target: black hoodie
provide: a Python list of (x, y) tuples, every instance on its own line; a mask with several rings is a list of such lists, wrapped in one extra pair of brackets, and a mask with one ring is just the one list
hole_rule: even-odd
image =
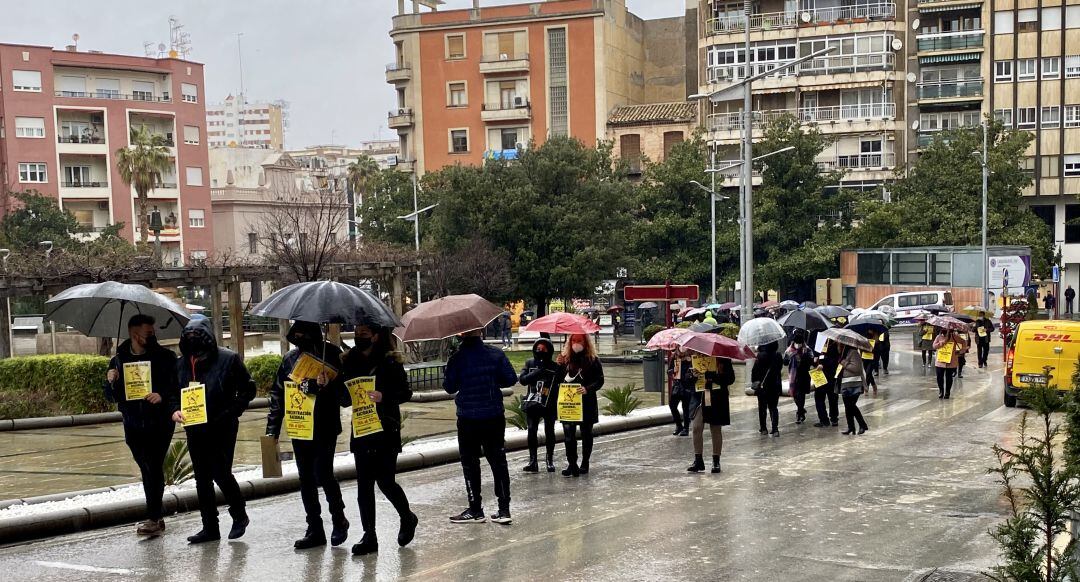
[[(240, 356), (232, 351), (218, 346), (211, 321), (204, 317), (195, 317), (185, 326), (180, 345), (182, 354), (177, 363), (177, 373), (180, 389), (184, 388), (194, 381), (205, 385), (208, 424), (186, 427), (188, 430), (197, 430), (208, 425), (236, 422), (256, 394), (256, 386)], [(208, 348), (202, 353), (192, 353), (192, 344), (184, 337), (193, 331)], [(178, 391), (170, 403), (170, 413), (180, 410), (180, 400)]]
[[(104, 391), (106, 397), (109, 401), (116, 402), (118, 410), (122, 413), (124, 425), (129, 428), (151, 428), (158, 427), (167, 428), (172, 425), (170, 403), (173, 399), (178, 399), (178, 387), (176, 369), (177, 356), (170, 350), (155, 343), (147, 348), (143, 354), (135, 355), (131, 353), (131, 339), (120, 344), (116, 355), (110, 360), (109, 368), (118, 370), (118, 379), (113, 383), (105, 382)], [(127, 401), (123, 373), (123, 364), (148, 360), (151, 364), (151, 377), (152, 391), (162, 396), (162, 402), (156, 405), (144, 400)]]
[[(284, 415), (284, 386), (290, 374), (303, 353), (308, 353), (324, 361), (338, 372), (337, 377), (326, 386), (320, 389), (314, 381), (308, 381), (309, 389), (317, 391), (314, 413), (314, 430), (313, 441), (335, 440), (342, 430), (340, 408), (342, 393), (345, 389), (342, 378), (341, 349), (333, 344), (324, 341), (320, 326), (314, 323), (298, 321), (290, 329), (285, 339), (297, 346), (285, 355), (278, 370), (276, 379), (270, 393), (270, 408), (267, 417), (266, 433), (275, 437), (279, 436)], [(302, 346), (295, 344), (298, 332), (310, 339)]]

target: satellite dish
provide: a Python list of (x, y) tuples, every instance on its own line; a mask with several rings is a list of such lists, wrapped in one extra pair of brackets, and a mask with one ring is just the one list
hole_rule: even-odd
[(920, 126), (920, 123), (918, 119), (917, 119), (913, 121), (911, 125), (911, 129), (914, 131), (918, 130)]
[(72, 35), (72, 40), (77, 43), (80, 37), (78, 33), (76, 33)]
[(891, 46), (894, 51), (899, 51), (904, 47), (902, 40), (898, 38), (893, 38)]
[(801, 20), (805, 23), (810, 23), (812, 19), (812, 15), (809, 11), (805, 11), (800, 14)]
[(910, 83), (915, 83), (917, 79), (915, 73), (909, 72), (906, 76), (906, 80)]
[(920, 26), (920, 19), (916, 18), (912, 20), (911, 26), (912, 30), (918, 30)]

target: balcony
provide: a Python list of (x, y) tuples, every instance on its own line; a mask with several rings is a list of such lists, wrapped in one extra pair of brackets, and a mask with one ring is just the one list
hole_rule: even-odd
[(984, 30), (966, 31), (917, 35), (917, 47), (919, 52), (930, 52), (960, 50), (983, 49)]
[[(712, 114), (707, 117), (707, 129), (712, 132), (727, 132), (736, 131), (741, 132), (744, 128), (744, 121), (742, 112), (733, 112), (729, 113), (724, 113)], [(796, 109), (773, 109), (771, 110), (754, 112), (754, 126), (757, 128), (770, 123), (776, 119), (786, 115), (797, 115)]]
[(388, 112), (388, 127), (391, 129), (399, 129), (411, 127), (414, 123), (414, 116), (412, 108), (400, 108), (399, 110)]
[(819, 162), (819, 167), (825, 171), (829, 171), (838, 169), (845, 170), (881, 170), (890, 169), (895, 166), (895, 154), (890, 152), (884, 153), (867, 153), (847, 155), (839, 155), (834, 158), (836, 159)]
[(479, 69), (482, 74), (490, 74), (523, 72), (528, 72), (530, 68), (530, 61), (528, 53), (514, 53), (510, 54), (503, 53), (492, 55), (484, 55), (481, 60), (479, 65)]
[(410, 66), (405, 63), (391, 63), (386, 65), (386, 83), (402, 83), (410, 81), (412, 77), (412, 72)]
[[(823, 75), (894, 70), (895, 52), (861, 54), (821, 57), (802, 63), (801, 65), (776, 72), (773, 78), (814, 75)], [(738, 82), (745, 77), (745, 65), (736, 64), (706, 68), (706, 79), (709, 84)], [(751, 62), (750, 75), (766, 73), (791, 63), (790, 59), (781, 61), (771, 61)]]
[(799, 113), (799, 120), (804, 123), (818, 123), (842, 121), (852, 122), (890, 119), (895, 118), (896, 103), (869, 103), (867, 104), (828, 106), (809, 108), (800, 108)]
[(412, 173), (416, 171), (416, 164), (415, 160), (402, 159), (398, 159), (395, 168), (398, 171), (408, 173)]
[[(767, 31), (812, 26), (858, 23), (874, 20), (890, 20), (896, 17), (896, 3), (883, 3), (801, 10), (797, 12), (779, 12), (750, 14), (750, 32)], [(705, 35), (710, 36), (730, 34), (744, 32), (746, 19), (743, 14), (708, 19), (705, 25)]]
[(89, 92), (67, 91), (55, 91), (53, 96), (67, 98), (101, 99), (164, 103), (171, 102), (171, 97), (167, 94), (160, 95), (144, 92), (136, 92), (132, 94), (123, 94), (116, 92)]
[(977, 100), (982, 98), (983, 92), (983, 79), (970, 79), (968, 80), (961, 80), (918, 83), (918, 101), (945, 100)]
[(484, 103), (480, 118), (485, 122), (514, 121), (521, 121), (531, 119), (531, 107), (528, 100), (520, 97), (516, 97), (510, 102), (506, 102)]
[(57, 152), (61, 154), (107, 154), (108, 150), (104, 136), (87, 134), (78, 136), (61, 134), (57, 136)]

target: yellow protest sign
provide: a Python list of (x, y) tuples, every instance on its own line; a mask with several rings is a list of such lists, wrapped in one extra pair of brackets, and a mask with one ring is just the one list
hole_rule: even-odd
[(581, 385), (576, 383), (565, 383), (560, 386), (557, 404), (558, 416), (558, 420), (562, 422), (583, 422), (583, 408), (582, 395), (577, 392)]
[(151, 372), (151, 363), (147, 361), (131, 362), (123, 364), (123, 374), (126, 400), (130, 401), (135, 400), (142, 400), (152, 391)]
[(181, 389), (181, 411), (184, 417), (183, 423), (185, 427), (196, 425), (205, 424), (208, 420), (205, 387), (203, 384), (192, 382), (188, 387)]
[(314, 414), (315, 396), (306, 394), (302, 391), (296, 382), (285, 382), (284, 396), (285, 400), (285, 413), (284, 420), (286, 432), (290, 438), (298, 440), (312, 440), (314, 429)]
[(813, 385), (815, 389), (824, 386), (829, 383), (826, 375), (823, 370), (815, 369), (810, 370), (810, 377)]
[(923, 330), (922, 340), (933, 340), (933, 329), (930, 327), (924, 327)]
[(978, 327), (977, 329), (977, 333), (979, 337), (987, 337), (987, 331), (985, 327)]
[(707, 372), (717, 372), (717, 368), (716, 359), (710, 356), (696, 354), (692, 354), (692, 364), (693, 368), (698, 375), (702, 376)]
[(951, 364), (955, 347), (955, 343), (950, 341), (944, 344), (937, 350), (936, 355), (938, 361), (945, 364)]
[(886, 334), (882, 333), (884, 334), (880, 334), (878, 341), (882, 341), (882, 342), (886, 341)]
[(332, 380), (336, 377), (338, 373), (336, 369), (330, 366), (323, 361), (307, 353), (303, 353), (297, 361), (289, 375), (290, 380), (298, 383), (308, 379), (317, 379), (320, 373), (326, 373), (329, 379)]
[(861, 351), (861, 358), (864, 360), (874, 360), (873, 348), (875, 347), (877, 340), (873, 339), (868, 339), (869, 343), (871, 347), (871, 351)]
[(375, 391), (375, 377), (371, 376), (352, 378), (345, 383), (350, 395), (352, 404), (352, 431), (354, 439), (381, 432), (383, 428), (377, 412), (376, 403), (370, 398), (370, 392)]

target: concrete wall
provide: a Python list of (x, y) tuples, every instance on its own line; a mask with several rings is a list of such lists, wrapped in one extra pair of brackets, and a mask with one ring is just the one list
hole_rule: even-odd
[(687, 97), (686, 86), (687, 59), (686, 50), (686, 21), (684, 17), (674, 17), (665, 19), (647, 20), (643, 22), (644, 38), (644, 57), (645, 103), (657, 103), (682, 101)]

